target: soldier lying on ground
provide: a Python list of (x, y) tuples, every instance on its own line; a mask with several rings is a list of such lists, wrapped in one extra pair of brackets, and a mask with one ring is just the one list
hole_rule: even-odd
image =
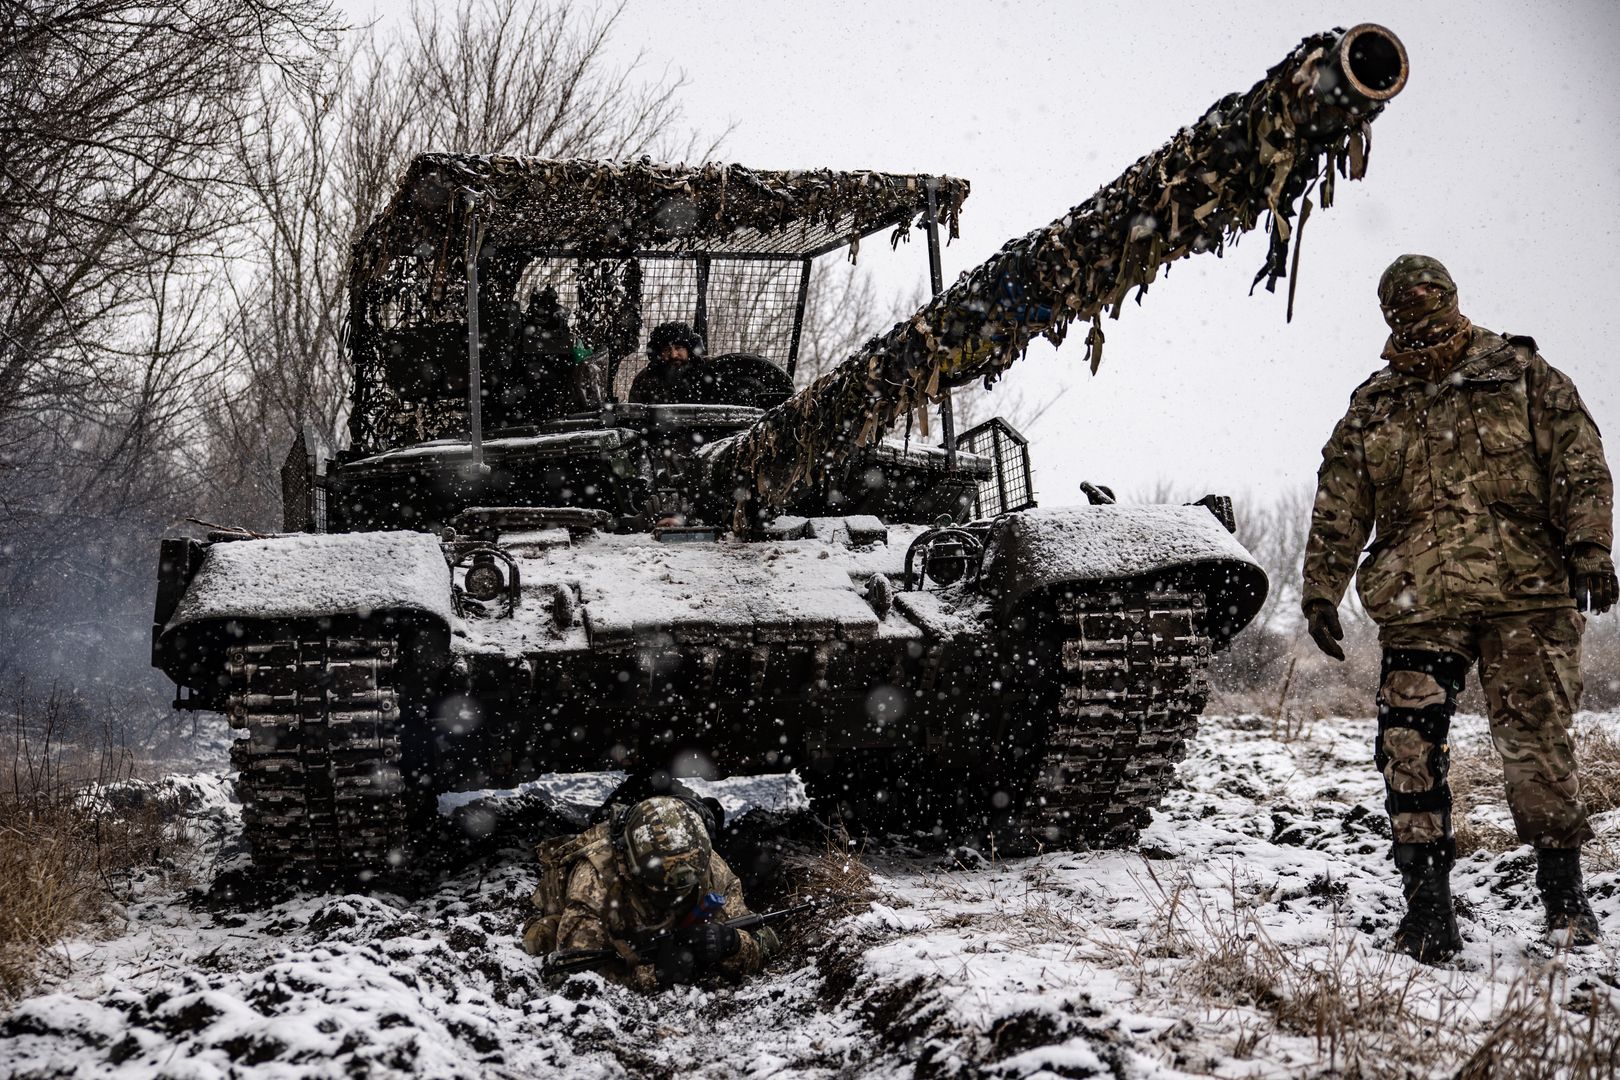
[[(534, 956), (589, 950), (612, 950), (597, 968), (607, 977), (646, 992), (716, 972), (734, 977), (757, 972), (779, 945), (768, 926), (749, 931), (732, 929), (723, 923), (750, 915), (737, 877), (713, 847), (715, 821), (711, 811), (696, 799), (668, 794), (613, 808), (607, 818), (577, 836), (552, 838), (539, 845), (542, 877), (533, 899), (539, 911), (524, 928), (524, 946)], [(651, 957), (641, 954), (632, 940), (662, 929), (672, 931)], [(718, 910), (704, 910), (703, 902), (711, 893), (720, 898)]]
[[(1597, 427), (1568, 377), (1545, 362), (1529, 337), (1503, 337), (1473, 325), (1458, 309), (1456, 285), (1444, 267), (1432, 258), (1406, 254), (1386, 269), (1377, 292), (1392, 334), (1383, 354), (1389, 364), (1361, 384), (1324, 450), (1304, 567), (1303, 607), (1312, 638), (1328, 656), (1344, 660), (1336, 608), (1354, 571), (1362, 604), (1378, 626), (1383, 653), (1375, 763), (1386, 779), (1386, 801), (1409, 909), (1394, 935), (1397, 947), (1428, 963), (1461, 947), (1447, 877), (1456, 857), (1447, 776), (1449, 723), (1468, 668), (1476, 664), (1519, 838), (1535, 848), (1549, 938), (1559, 944), (1590, 945), (1598, 940), (1598, 924), (1581, 886), (1580, 847), (1592, 838), (1581, 796), (1569, 723), (1582, 691), (1580, 646), (1585, 610), (1606, 611), (1620, 592), (1611, 558), (1613, 490)], [(1358, 569), (1356, 562), (1373, 528), (1375, 537)]]

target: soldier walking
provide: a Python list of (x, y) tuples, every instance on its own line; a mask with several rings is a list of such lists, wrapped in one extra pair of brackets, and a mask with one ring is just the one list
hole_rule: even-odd
[[(1324, 448), (1304, 568), (1303, 608), (1310, 634), (1325, 654), (1343, 660), (1337, 605), (1355, 572), (1359, 598), (1379, 628), (1382, 658), (1374, 761), (1382, 776), (1408, 908), (1394, 936), (1397, 948), (1430, 963), (1461, 948), (1448, 884), (1455, 853), (1447, 772), (1449, 723), (1468, 668), (1477, 665), (1519, 839), (1535, 847), (1549, 938), (1560, 944), (1591, 945), (1599, 929), (1581, 884), (1580, 847), (1592, 837), (1581, 798), (1569, 723), (1581, 693), (1580, 644), (1585, 610), (1605, 611), (1617, 601), (1617, 581), (1611, 557), (1613, 490), (1599, 432), (1570, 379), (1543, 360), (1530, 337), (1499, 335), (1473, 325), (1459, 310), (1456, 285), (1442, 264), (1424, 255), (1402, 255), (1379, 281), (1378, 298), (1391, 334), (1382, 356), (1389, 363), (1353, 391), (1349, 408)], [(1374, 541), (1356, 566), (1370, 532)]]

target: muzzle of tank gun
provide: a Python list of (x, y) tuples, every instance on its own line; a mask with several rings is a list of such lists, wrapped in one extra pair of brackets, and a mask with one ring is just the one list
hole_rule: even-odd
[(1409, 72), (1407, 53), (1401, 41), (1388, 29), (1378, 24), (1362, 23), (1347, 30), (1328, 49), (1323, 63), (1316, 71), (1316, 89), (1323, 99), (1332, 104), (1354, 112), (1363, 112), (1392, 98), (1404, 88)]

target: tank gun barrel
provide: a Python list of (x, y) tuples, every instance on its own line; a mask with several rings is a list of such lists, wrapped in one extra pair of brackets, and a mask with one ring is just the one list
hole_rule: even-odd
[(710, 448), (717, 488), (779, 506), (795, 484), (814, 480), (857, 448), (870, 444), (908, 411), (938, 399), (947, 389), (981, 380), (988, 387), (1042, 335), (1057, 345), (1075, 321), (1090, 320), (1086, 354), (1094, 373), (1101, 358), (1103, 312), (1116, 316), (1129, 293), (1144, 293), (1163, 266), (1196, 253), (1216, 251), (1269, 216), (1270, 245), (1256, 283), (1266, 279), (1268, 291), (1286, 275), (1290, 243), (1314, 188), (1324, 209), (1332, 203), (1335, 177), (1362, 178), (1370, 145), (1370, 123), (1405, 84), (1409, 68), (1404, 47), (1391, 31), (1371, 23), (1307, 37), (1247, 93), (1226, 95), (1164, 145), (1055, 221), (1011, 242), (920, 309), (734, 437)]

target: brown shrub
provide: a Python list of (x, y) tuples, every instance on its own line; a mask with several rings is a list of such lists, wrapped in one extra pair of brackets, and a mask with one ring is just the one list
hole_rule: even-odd
[(132, 780), (135, 758), (108, 737), (95, 746), (61, 742), (64, 717), (69, 716), (71, 701), (54, 691), (40, 700), (19, 692), (12, 702), (13, 724), (3, 746), (4, 765), (0, 767), (0, 1003), (18, 997), (32, 985), (49, 950), (66, 935), (103, 920), (129, 871), (153, 863), (167, 850), (186, 844), (184, 824), (160, 806), (142, 799), (136, 809), (115, 809), (101, 795), (111, 786)]
[[(1285, 729), (1303, 727), (1311, 720), (1334, 716), (1372, 716), (1381, 655), (1373, 626), (1364, 620), (1351, 620), (1345, 626), (1345, 662), (1334, 661), (1322, 655), (1308, 636), (1298, 632), (1288, 643), (1285, 658), (1275, 661), (1266, 656), (1263, 661), (1268, 679), (1233, 679), (1226, 672), (1255, 666), (1262, 660), (1246, 660), (1240, 655), (1228, 657), (1212, 671), (1211, 711), (1219, 713), (1252, 713), (1276, 719)], [(1233, 641), (1230, 653), (1239, 654), (1254, 647), (1245, 634)]]
[[(1304, 720), (1330, 716), (1372, 716), (1381, 655), (1375, 626), (1363, 616), (1352, 615), (1348, 607), (1341, 612), (1344, 619), (1346, 662), (1337, 662), (1324, 657), (1300, 627), (1285, 636), (1274, 630), (1245, 629), (1217, 659), (1212, 669), (1211, 711), (1252, 713), (1275, 718), (1291, 711)], [(1583, 642), (1584, 707), (1594, 711), (1620, 710), (1620, 615), (1612, 613), (1589, 618)], [(1471, 672), (1459, 705), (1466, 712), (1483, 713), (1486, 706), (1475, 675)]]

